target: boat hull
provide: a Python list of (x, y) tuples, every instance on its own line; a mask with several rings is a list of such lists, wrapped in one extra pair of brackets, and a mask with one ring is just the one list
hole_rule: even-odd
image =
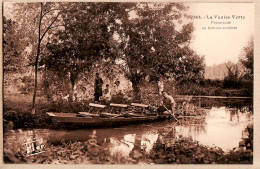
[(153, 122), (168, 119), (168, 117), (163, 115), (159, 116), (155, 116), (135, 117), (118, 117), (114, 118), (100, 117), (81, 117), (76, 115), (78, 114), (70, 113), (49, 113), (51, 112), (47, 113), (51, 118), (55, 127), (76, 128), (94, 128), (113, 127), (129, 125), (134, 124), (138, 124), (142, 123)]

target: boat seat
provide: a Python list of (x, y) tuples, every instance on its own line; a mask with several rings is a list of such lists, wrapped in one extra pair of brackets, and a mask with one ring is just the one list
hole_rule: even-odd
[(89, 103), (90, 108), (88, 112), (89, 114), (93, 108), (99, 108), (97, 112), (91, 114), (97, 114), (101, 111), (100, 110), (105, 108), (107, 106), (105, 105), (93, 103)]
[(148, 108), (148, 105), (144, 104), (136, 103), (131, 103), (131, 106), (141, 107), (144, 108)]
[(126, 104), (122, 104), (110, 103), (110, 107), (112, 107), (110, 111), (110, 113), (113, 113), (114, 108), (116, 108), (120, 110), (120, 113), (122, 113), (123, 109), (127, 108), (129, 106)]
[(48, 115), (51, 116), (57, 116), (55, 114), (51, 112), (47, 112)]
[(89, 106), (94, 107), (101, 108), (105, 108), (107, 106), (105, 105), (93, 103), (89, 103)]
[(129, 106), (125, 104), (120, 104), (110, 103), (111, 108), (112, 107), (116, 107), (127, 108)]

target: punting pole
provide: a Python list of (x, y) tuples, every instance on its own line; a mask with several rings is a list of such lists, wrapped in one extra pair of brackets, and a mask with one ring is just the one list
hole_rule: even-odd
[(164, 108), (170, 113), (171, 113), (173, 117), (177, 122), (178, 120), (179, 119), (175, 118), (173, 111), (172, 113), (168, 110), (164, 104), (163, 103)]

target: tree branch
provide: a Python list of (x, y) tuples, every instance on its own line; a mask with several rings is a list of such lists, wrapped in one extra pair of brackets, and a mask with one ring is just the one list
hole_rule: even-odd
[(40, 40), (42, 40), (45, 35), (51, 28), (51, 27), (57, 19), (59, 16), (61, 12), (59, 12), (56, 17), (55, 17), (51, 23), (46, 29), (42, 36), (41, 36)]
[[(39, 54), (41, 41), (41, 25), (42, 21), (43, 7), (43, 3), (41, 3), (41, 8), (40, 17), (38, 31), (38, 41), (37, 54)], [(36, 59), (37, 61), (37, 56)]]
[(57, 27), (64, 26), (66, 25), (61, 24), (63, 25), (56, 25), (49, 28), (51, 29)]
[(42, 15), (42, 18), (47, 14), (53, 11), (56, 11), (61, 9), (52, 9), (46, 12)]

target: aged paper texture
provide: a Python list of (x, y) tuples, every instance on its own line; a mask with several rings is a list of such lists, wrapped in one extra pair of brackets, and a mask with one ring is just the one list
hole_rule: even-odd
[[(198, 168), (231, 169), (235, 168), (252, 169), (260, 168), (260, 149), (259, 92), (260, 74), (259, 70), (260, 56), (260, 3), (256, 0), (236, 0), (226, 1), (202, 0), (150, 1), (146, 3), (135, 1), (137, 6), (125, 5), (125, 1), (97, 1), (101, 4), (95, 4), (96, 1), (81, 1), (73, 4), (73, 1), (53, 1), (49, 4), (44, 1), (26, 1), (2, 1), (1, 34), (3, 38), (1, 47), (2, 111), (0, 123), (1, 131), (0, 168), (74, 168), (166, 168), (189, 169)], [(173, 7), (158, 4), (162, 2), (176, 2)], [(253, 69), (249, 69), (252, 62), (247, 57), (253, 52)], [(189, 7), (186, 12), (180, 3)], [(169, 17), (173, 10), (176, 15)], [(116, 2), (119, 4), (102, 5)], [(83, 5), (87, 2), (91, 5)], [(174, 23), (168, 21), (172, 19)]]

